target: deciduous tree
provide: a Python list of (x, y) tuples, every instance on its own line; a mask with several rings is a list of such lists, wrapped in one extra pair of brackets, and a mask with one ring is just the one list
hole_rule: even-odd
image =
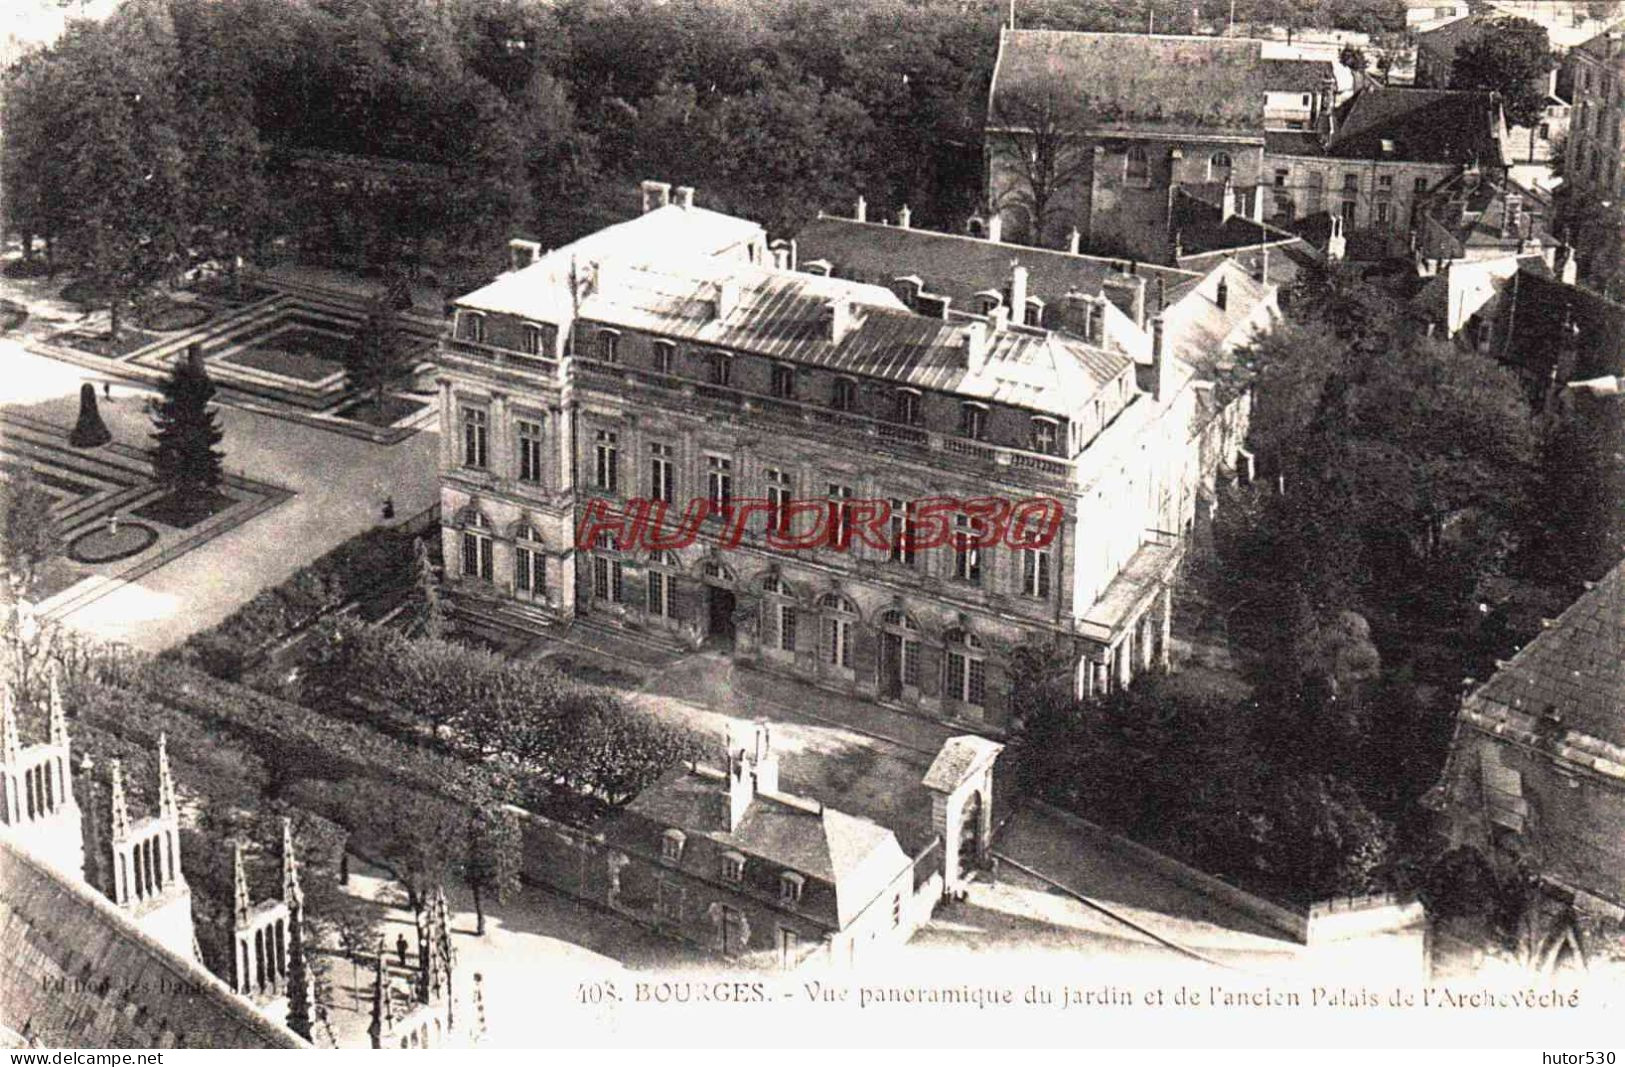
[(1532, 127), (1539, 125), (1548, 101), (1548, 75), (1557, 63), (1545, 27), (1525, 19), (1507, 16), (1493, 19), (1477, 37), (1458, 46), (1451, 71), (1451, 88), (1494, 91), (1500, 94), (1508, 123), (1513, 126)]

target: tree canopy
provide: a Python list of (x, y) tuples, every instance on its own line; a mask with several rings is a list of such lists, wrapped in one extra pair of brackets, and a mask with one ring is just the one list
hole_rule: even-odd
[(1517, 17), (1505, 16), (1492, 20), (1477, 37), (1458, 46), (1451, 71), (1451, 87), (1456, 89), (1491, 90), (1500, 94), (1507, 121), (1514, 126), (1533, 127), (1539, 123), (1548, 101), (1548, 75), (1557, 66), (1557, 56), (1551, 49), (1546, 29), (1537, 23)]

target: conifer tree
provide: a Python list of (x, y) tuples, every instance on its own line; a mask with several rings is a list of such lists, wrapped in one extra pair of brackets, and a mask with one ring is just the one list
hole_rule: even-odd
[(156, 451), (153, 470), (159, 483), (178, 496), (185, 507), (207, 511), (211, 492), (222, 480), (224, 454), (215, 448), (224, 437), (216, 422), (216, 412), (209, 405), (216, 392), (198, 349), (192, 348), (185, 359), (175, 362), (169, 377), (160, 384), (162, 397), (154, 415)]
[(408, 369), (409, 353), (403, 343), (396, 310), (387, 292), (375, 296), (369, 304), (367, 315), (345, 352), (344, 360), (348, 383), (355, 391), (371, 394), (376, 408), (381, 412), (388, 386)]
[(289, 1028), (307, 1041), (312, 1039), (312, 987), (304, 950), (303, 919), (302, 908), (294, 908), (290, 918), (290, 938), (288, 968), (288, 1009), (287, 1024)]
[(414, 540), (414, 579), (420, 597), (419, 622), (422, 635), (432, 639), (441, 639), (445, 632), (445, 616), (434, 566), (424, 541), (421, 537)]

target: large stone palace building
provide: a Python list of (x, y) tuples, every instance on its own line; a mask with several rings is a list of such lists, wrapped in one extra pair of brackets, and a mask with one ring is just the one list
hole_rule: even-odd
[[(1166, 282), (1124, 269), (1095, 272), (1075, 289), (1038, 298), (1019, 264), (968, 308), (908, 277), (883, 285), (832, 276), (827, 265), (799, 263), (756, 224), (694, 206), (692, 191), (646, 182), (644, 214), (550, 253), (515, 241), (513, 270), (457, 301), (441, 354), (443, 536), (447, 570), (465, 608), (558, 622), (582, 617), (684, 643), (723, 642), (737, 659), (829, 687), (998, 731), (1005, 723), (1013, 652), (1022, 645), (1046, 645), (1063, 655), (1081, 693), (1120, 684), (1168, 657), (1170, 589), (1199, 478), (1191, 436), (1203, 408), (1195, 376), (1166, 335), (1197, 336), (1172, 298), (1270, 318), (1274, 290), (1231, 264)], [(984, 544), (969, 506), (942, 517), (950, 535), (928, 548), (925, 500), (1059, 501), (1065, 519), (1042, 548)], [(577, 540), (590, 508), (652, 515), (649, 527), (670, 538), (693, 501), (711, 513), (690, 541), (652, 542), (598, 525), (589, 544)], [(833, 531), (821, 548), (783, 547), (806, 521)]]

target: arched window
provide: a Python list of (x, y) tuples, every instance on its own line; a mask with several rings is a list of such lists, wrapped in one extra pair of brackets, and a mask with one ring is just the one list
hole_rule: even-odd
[(467, 579), (489, 581), (493, 580), (493, 544), (490, 521), (476, 505), (470, 504), (459, 511), (459, 518), (462, 529), (462, 576)]
[(674, 586), (680, 563), (675, 553), (670, 551), (656, 551), (648, 557), (648, 570), (646, 574), (647, 608), (648, 615), (653, 618), (674, 619), (676, 615), (675, 608)]
[(1131, 184), (1148, 185), (1150, 180), (1149, 161), (1147, 153), (1143, 146), (1136, 144), (1130, 146), (1127, 151), (1125, 161), (1125, 180)]
[(670, 341), (660, 340), (653, 343), (653, 351), (656, 371), (662, 374), (675, 374), (675, 368), (676, 344)]
[(457, 312), (457, 339), (477, 343), (485, 343), (485, 317), (483, 313), (467, 310)]
[(607, 329), (599, 331), (597, 338), (599, 359), (607, 363), (619, 363), (619, 345), (620, 335), (618, 331)]
[(763, 595), (774, 598), (765, 604), (762, 616), (764, 627), (763, 640), (767, 647), (775, 651), (792, 653), (796, 651), (800, 621), (792, 590), (776, 575), (762, 581)]
[(952, 700), (977, 708), (985, 706), (985, 663), (980, 640), (965, 630), (954, 630), (945, 635), (945, 693)]
[(823, 629), (822, 653), (824, 662), (836, 668), (849, 670), (854, 666), (853, 641), (857, 621), (856, 616), (857, 610), (852, 601), (838, 594), (830, 593), (820, 598), (819, 607), (825, 613)]
[(1231, 175), (1233, 168), (1233, 161), (1229, 153), (1219, 150), (1211, 155), (1209, 161), (1209, 179), (1215, 181), (1222, 181)]
[(964, 402), (961, 406), (961, 435), (974, 440), (983, 440), (986, 435), (988, 410), (986, 405), (975, 402)]
[(920, 682), (920, 644), (918, 623), (901, 609), (889, 609), (880, 616), (879, 692), (882, 698), (896, 698), (902, 695), (905, 688), (918, 690)]
[(911, 426), (919, 423), (922, 397), (917, 389), (900, 388), (894, 392), (893, 418), (898, 423)]

